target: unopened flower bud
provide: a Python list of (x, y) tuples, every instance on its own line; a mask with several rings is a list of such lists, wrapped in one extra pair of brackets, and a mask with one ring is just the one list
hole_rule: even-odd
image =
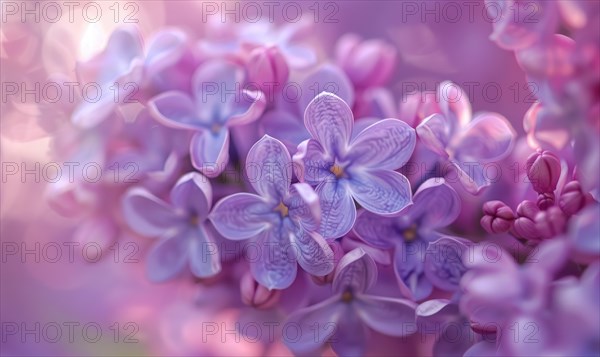
[(482, 227), (489, 233), (503, 233), (508, 231), (512, 227), (515, 217), (511, 208), (501, 201), (488, 201), (483, 206), (484, 215), (480, 221)]
[(342, 37), (338, 42), (336, 46), (336, 58), (338, 64), (348, 76), (356, 87), (364, 89), (364, 88), (380, 86), (389, 80), (395, 67), (396, 57), (396, 49), (392, 46), (380, 40), (363, 40), (358, 36), (349, 34)]
[(548, 192), (544, 193), (541, 193), (538, 195), (537, 204), (540, 210), (545, 210), (554, 205), (555, 200), (555, 196), (553, 192)]
[(261, 309), (267, 309), (273, 307), (279, 300), (281, 292), (280, 290), (270, 290), (256, 282), (256, 281), (250, 273), (246, 273), (242, 278), (240, 282), (240, 289), (242, 301), (246, 305)]
[(544, 193), (553, 192), (555, 189), (559, 179), (561, 171), (561, 164), (559, 158), (551, 152), (539, 150), (528, 157), (527, 162), (527, 175), (535, 191), (539, 193)]
[(586, 204), (588, 200), (587, 196), (582, 190), (580, 183), (577, 181), (572, 181), (567, 183), (562, 190), (559, 200), (559, 206), (566, 215), (570, 216), (580, 211)]
[(251, 53), (247, 64), (250, 83), (257, 86), (265, 94), (271, 96), (274, 89), (283, 88), (287, 81), (289, 76), (289, 68), (285, 59), (277, 47), (260, 47), (254, 49)]
[(539, 211), (537, 204), (531, 201), (526, 200), (521, 203), (517, 208), (517, 217), (514, 222), (513, 229), (514, 233), (520, 238), (527, 239), (539, 239), (540, 235), (536, 228), (535, 219), (536, 216)]
[(540, 211), (536, 216), (535, 223), (536, 221), (536, 228), (542, 238), (546, 239), (562, 234), (566, 226), (566, 221), (564, 213), (562, 212), (560, 208), (553, 206), (544, 211)]

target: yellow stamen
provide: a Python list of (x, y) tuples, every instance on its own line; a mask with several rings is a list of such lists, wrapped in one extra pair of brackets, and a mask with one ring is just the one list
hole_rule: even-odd
[(340, 177), (344, 176), (344, 170), (341, 166), (337, 165), (333, 165), (330, 170), (337, 178), (342, 178)]
[(403, 234), (405, 241), (410, 242), (414, 241), (417, 237), (417, 228), (416, 224), (412, 224), (408, 229), (404, 230)]
[(352, 301), (353, 299), (353, 295), (351, 291), (347, 290), (342, 294), (341, 299), (343, 302), (348, 303)]
[(197, 226), (199, 223), (199, 217), (196, 215), (194, 215), (189, 218), (189, 223), (194, 226)]
[(223, 126), (218, 123), (213, 123), (211, 127), (211, 131), (215, 134), (219, 133), (222, 127)]
[(280, 202), (278, 206), (275, 209), (275, 211), (280, 213), (282, 217), (287, 217), (289, 212), (289, 210), (287, 206), (282, 202)]

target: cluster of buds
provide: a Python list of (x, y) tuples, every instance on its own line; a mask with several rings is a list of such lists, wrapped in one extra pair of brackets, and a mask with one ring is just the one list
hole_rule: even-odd
[[(581, 210), (591, 199), (589, 194), (584, 193), (579, 182), (575, 180), (568, 182), (558, 194), (557, 187), (561, 173), (561, 163), (559, 158), (549, 151), (538, 150), (527, 158), (527, 175), (533, 188), (538, 195), (536, 202), (524, 200), (517, 206), (516, 213), (502, 201), (489, 201), (484, 204), (483, 209), (484, 214), (480, 222), (482, 226), (488, 233), (495, 234), (508, 232), (518, 238), (534, 243), (562, 234), (566, 229), (569, 218)], [(558, 203), (555, 197), (559, 194)]]

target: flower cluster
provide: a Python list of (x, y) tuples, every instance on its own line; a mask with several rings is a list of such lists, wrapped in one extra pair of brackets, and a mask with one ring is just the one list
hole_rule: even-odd
[[(200, 40), (175, 27), (158, 31), (146, 44), (136, 27), (120, 27), (112, 33), (103, 51), (77, 66), (77, 75), (100, 84), (104, 94), (97, 102), (56, 103), (70, 118), (54, 139), (53, 149), (71, 161), (99, 163), (103, 171), (116, 173), (97, 182), (61, 180), (49, 186), (49, 202), (63, 214), (82, 217), (73, 239), (110, 243), (130, 234), (152, 244), (145, 257), (148, 279), (155, 282), (180, 279), (211, 287), (220, 284), (236, 294), (240, 303), (260, 312), (287, 311), (276, 319), (299, 327), (299, 336), (283, 335), (280, 340), (295, 354), (313, 354), (328, 346), (339, 355), (364, 355), (373, 350), (372, 333), (419, 353), (441, 355), (592, 355), (599, 352), (600, 235), (598, 193), (599, 89), (598, 17), (586, 17), (587, 2), (538, 2), (540, 20), (530, 27), (512, 15), (496, 21), (491, 39), (514, 53), (525, 74), (543, 89), (523, 120), (526, 136), (521, 138), (511, 124), (519, 121), (488, 110), (474, 113), (466, 91), (447, 80), (432, 92), (394, 93), (391, 84), (400, 54), (390, 42), (348, 34), (339, 39), (331, 58), (326, 58), (303, 38), (310, 30), (303, 22), (279, 28), (269, 23), (244, 24), (211, 30)], [(502, 182), (489, 176), (488, 166), (505, 167), (511, 158), (526, 164), (527, 182)], [(437, 331), (429, 350), (419, 346), (433, 329)], [(503, 8), (522, 6), (515, 2), (489, 1)], [(127, 83), (116, 97), (109, 87)], [(499, 190), (518, 198), (497, 200)], [(571, 37), (554, 33), (560, 24)], [(214, 309), (226, 309), (215, 301)]]

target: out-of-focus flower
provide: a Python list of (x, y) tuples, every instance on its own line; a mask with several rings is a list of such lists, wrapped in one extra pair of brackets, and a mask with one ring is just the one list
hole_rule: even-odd
[(600, 214), (600, 204), (594, 203), (585, 208), (571, 219), (569, 223), (568, 234), (568, 238), (573, 248), (573, 253), (574, 259), (585, 264), (596, 261), (600, 258), (600, 222), (598, 218)]
[[(429, 296), (434, 285), (445, 290), (454, 290), (458, 285), (458, 280), (454, 281), (452, 277), (460, 279), (462, 268), (454, 270), (453, 266), (462, 266), (461, 256), (454, 262), (450, 261), (456, 258), (455, 253), (463, 248), (465, 241), (461, 239), (452, 239), (453, 246), (446, 250), (441, 243), (451, 243), (437, 231), (452, 223), (457, 217), (460, 211), (460, 200), (457, 193), (441, 178), (431, 178), (421, 185), (414, 195), (414, 204), (403, 211), (399, 217), (384, 217), (364, 210), (359, 212), (353, 231), (356, 235), (370, 245), (379, 249), (394, 249), (394, 267), (401, 290), (404, 294), (417, 300), (421, 300)], [(440, 278), (436, 273), (445, 270), (454, 272), (444, 278)], [(431, 244), (432, 248), (428, 251)]]
[(247, 124), (259, 118), (266, 105), (266, 98), (262, 92), (241, 89), (245, 82), (243, 69), (232, 63), (221, 61), (210, 61), (205, 63), (194, 73), (193, 84), (193, 98), (181, 91), (171, 91), (163, 93), (153, 98), (149, 103), (150, 109), (155, 118), (168, 127), (189, 130), (194, 132), (190, 146), (190, 153), (193, 166), (209, 177), (216, 177), (224, 170), (229, 158), (230, 127)]
[(244, 304), (261, 309), (267, 309), (276, 305), (281, 294), (281, 290), (272, 290), (268, 289), (256, 282), (251, 273), (247, 273), (240, 279), (240, 289), (242, 301)]
[(277, 47), (258, 47), (251, 52), (247, 65), (249, 83), (257, 86), (260, 91), (266, 94), (270, 101), (274, 100), (275, 92), (279, 93), (282, 90), (288, 79), (289, 75), (289, 69), (285, 59)]
[(362, 355), (366, 351), (368, 327), (383, 334), (391, 336), (404, 336), (415, 332), (415, 304), (408, 300), (375, 296), (366, 294), (369, 288), (373, 286), (377, 277), (377, 266), (370, 256), (361, 249), (357, 248), (346, 254), (340, 261), (336, 268), (335, 275), (332, 285), (334, 296), (313, 306), (293, 312), (286, 321), (286, 324), (293, 324), (301, 329), (298, 339), (284, 334), (284, 342), (295, 353), (300, 354), (315, 353), (329, 340), (334, 351), (340, 355)]
[(385, 119), (369, 126), (352, 138), (352, 131), (354, 124), (352, 112), (346, 103), (334, 94), (322, 92), (307, 106), (304, 122), (312, 138), (299, 144), (294, 160), (298, 165), (297, 175), (300, 181), (316, 186), (323, 213), (320, 231), (325, 238), (338, 238), (349, 232), (356, 218), (355, 199), (364, 209), (378, 214), (389, 215), (397, 214), (411, 203), (410, 183), (403, 175), (392, 170), (400, 168), (406, 163), (412, 154), (416, 141), (414, 130), (402, 121), (394, 119)]
[(483, 206), (484, 215), (480, 221), (482, 227), (489, 233), (503, 233), (509, 231), (513, 224), (515, 217), (514, 212), (504, 203), (500, 201), (488, 201)]
[(170, 192), (170, 204), (153, 195), (143, 187), (135, 187), (128, 191), (123, 198), (122, 206), (125, 220), (131, 229), (141, 235), (149, 237), (156, 237), (160, 239), (153, 247), (147, 259), (148, 275), (152, 281), (162, 281), (170, 279), (181, 273), (187, 263), (194, 275), (201, 278), (213, 276), (221, 270), (220, 260), (217, 245), (211, 231), (206, 227), (208, 223), (207, 219), (212, 203), (212, 189), (207, 178), (198, 173), (192, 172), (181, 177)]
[(306, 271), (312, 275), (323, 276), (333, 271), (333, 252), (321, 235), (316, 233), (321, 219), (321, 213), (318, 197), (310, 186), (304, 183), (291, 184), (292, 174), (292, 162), (289, 154), (283, 143), (266, 135), (251, 148), (246, 159), (246, 171), (252, 186), (258, 194), (238, 193), (224, 198), (216, 204), (210, 218), (218, 231), (225, 237), (232, 240), (243, 240), (252, 238), (257, 250), (257, 256), (252, 258), (250, 265), (253, 276), (262, 285), (270, 289), (283, 289), (289, 287), (296, 277), (297, 263)]
[(455, 171), (460, 182), (468, 192), (476, 194), (491, 183), (484, 171), (484, 165), (490, 163), (499, 161), (506, 157), (513, 148), (516, 134), (509, 122), (501, 114), (488, 112), (479, 113), (473, 119), (471, 113), (471, 106), (465, 92), (453, 82), (443, 82), (438, 87), (436, 99), (438, 105), (431, 105), (429, 110), (436, 110), (435, 106), (439, 106), (439, 111), (426, 117), (416, 128), (416, 132), (421, 142), (429, 149), (438, 155), (442, 160), (446, 160)]
[(340, 38), (336, 45), (336, 59), (337, 63), (349, 77), (355, 87), (360, 90), (370, 87), (377, 87), (386, 83), (390, 78), (393, 72), (396, 62), (396, 49), (390, 45), (381, 40), (376, 39), (370, 40), (364, 40), (359, 36), (352, 34), (347, 34)]

